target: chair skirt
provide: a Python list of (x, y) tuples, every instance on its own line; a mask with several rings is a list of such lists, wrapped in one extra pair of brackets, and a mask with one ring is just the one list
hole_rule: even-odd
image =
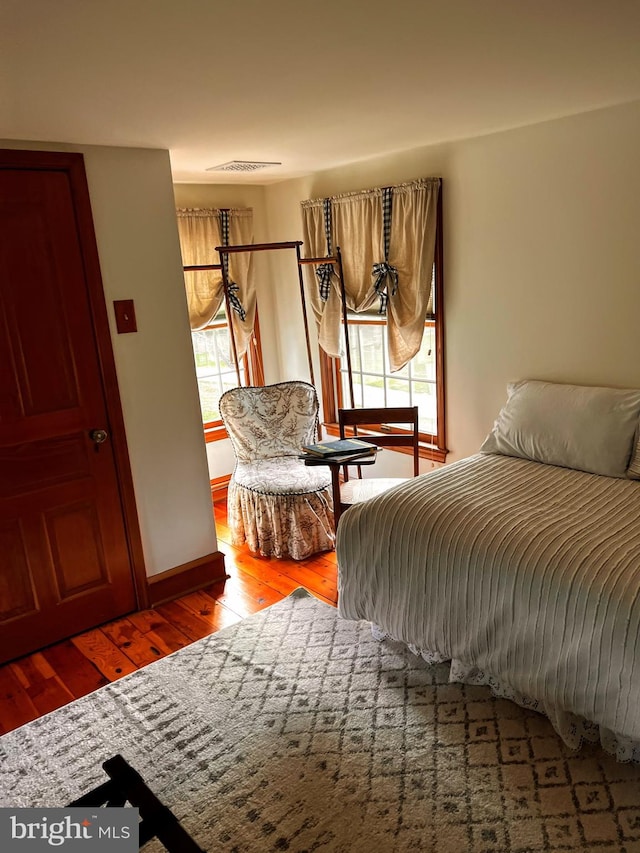
[(251, 550), (264, 556), (285, 557), (300, 560), (313, 554), (333, 549), (335, 545), (334, 523), (330, 474), (326, 468), (308, 468), (298, 458), (285, 457), (280, 459), (261, 460), (251, 463), (238, 463), (228, 487), (228, 521), (234, 546), (246, 542)]

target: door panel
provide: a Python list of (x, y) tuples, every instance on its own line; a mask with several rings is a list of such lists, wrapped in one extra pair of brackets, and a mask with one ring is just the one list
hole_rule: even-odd
[(6, 621), (27, 615), (35, 615), (37, 611), (37, 601), (32, 577), (27, 558), (27, 550), (20, 523), (16, 518), (0, 522), (0, 553), (2, 557), (3, 564), (0, 576), (0, 622)]
[(0, 661), (9, 659), (135, 609), (136, 601), (122, 502), (112, 443), (94, 444), (89, 433), (96, 428), (111, 432), (81, 241), (69, 170), (14, 168), (0, 162), (0, 422)]
[[(73, 365), (63, 301), (65, 281), (64, 270), (59, 269), (63, 259), (55, 257), (66, 248), (58, 242), (60, 236), (53, 231), (48, 236), (45, 231), (46, 223), (37, 206), (46, 200), (35, 196), (31, 202), (19, 201), (11, 204), (6, 197), (0, 205), (3, 228), (10, 221), (12, 245), (10, 255), (6, 257), (3, 272), (12, 282), (32, 282), (34, 287), (13, 287), (3, 294), (3, 308), (11, 361), (14, 367), (13, 386), (14, 409), (2, 413), (3, 422), (13, 417), (18, 422), (24, 417), (61, 411), (78, 406)], [(5, 173), (2, 185), (3, 193), (15, 194), (26, 181), (24, 171), (11, 174)], [(77, 291), (78, 282), (73, 280), (72, 292)], [(48, 287), (40, 288), (37, 283), (47, 281)], [(79, 270), (72, 272), (77, 277)]]
[(78, 503), (58, 507), (44, 514), (47, 538), (57, 585), (57, 594), (61, 602), (78, 594), (103, 588), (108, 584), (109, 580), (103, 548), (99, 521), (97, 517), (95, 505), (86, 500)]

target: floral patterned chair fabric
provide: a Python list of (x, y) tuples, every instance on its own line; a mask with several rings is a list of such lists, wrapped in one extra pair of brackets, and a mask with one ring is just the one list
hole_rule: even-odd
[(307, 467), (298, 457), (303, 446), (317, 441), (318, 403), (315, 387), (305, 382), (291, 381), (260, 387), (238, 387), (225, 392), (220, 399), (219, 408), (236, 456), (236, 465), (228, 487), (228, 520), (234, 546), (247, 542), (250, 549), (265, 556), (288, 557), (303, 559), (311, 554), (332, 549), (335, 543), (330, 470), (322, 466)]

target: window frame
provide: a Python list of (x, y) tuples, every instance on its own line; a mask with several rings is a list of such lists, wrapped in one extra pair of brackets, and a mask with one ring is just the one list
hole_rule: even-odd
[[(446, 420), (444, 346), (445, 329), (444, 320), (444, 288), (442, 222), (442, 186), (438, 196), (434, 260), (435, 274), (435, 291), (434, 296), (435, 316), (425, 319), (425, 326), (433, 324), (435, 329), (436, 394), (438, 433), (435, 437), (425, 433), (420, 433), (420, 457), (443, 463), (448, 452), (446, 444)], [(340, 378), (340, 359), (330, 357), (320, 347), (320, 371), (324, 420), (323, 425), (329, 435), (339, 435), (337, 409), (343, 407), (342, 390), (342, 382)], [(400, 433), (404, 430), (379, 424), (381, 432)], [(347, 319), (347, 323), (356, 323), (359, 321)], [(405, 452), (405, 448), (397, 448), (398, 452)]]
[[(251, 346), (240, 361), (242, 368), (251, 385), (264, 385), (264, 372), (258, 312), (257, 306), (256, 308), (253, 333), (251, 340)], [(222, 440), (229, 437), (221, 419), (213, 421), (203, 422), (203, 430), (206, 443)], [(206, 326), (200, 331), (228, 327), (228, 320), (226, 316), (223, 320)]]

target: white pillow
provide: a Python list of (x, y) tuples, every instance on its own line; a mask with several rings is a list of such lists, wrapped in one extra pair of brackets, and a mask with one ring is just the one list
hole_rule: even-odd
[(508, 398), (496, 421), (492, 430), (480, 448), (481, 452), (520, 457), (543, 463), (576, 469), (612, 477), (626, 477), (640, 415), (640, 390), (625, 390), (601, 387), (577, 386), (533, 380), (522, 380), (508, 385)]
[(635, 443), (628, 469), (627, 470), (627, 476), (631, 479), (640, 479), (640, 423), (637, 430)]

